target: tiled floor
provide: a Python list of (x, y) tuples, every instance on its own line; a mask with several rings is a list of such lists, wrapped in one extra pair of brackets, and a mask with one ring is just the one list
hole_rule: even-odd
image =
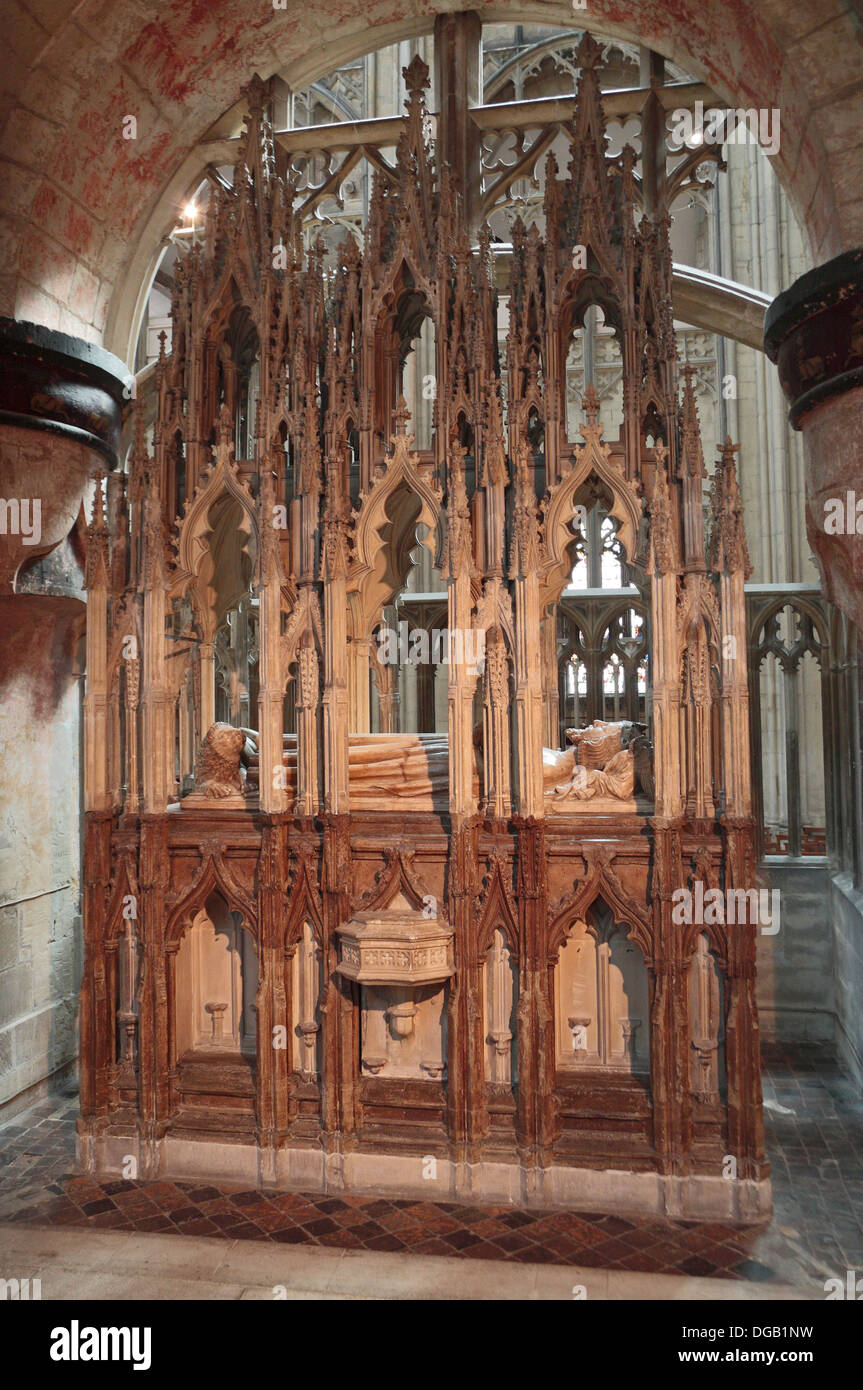
[(775, 1215), (771, 1223), (754, 1229), (568, 1212), (524, 1212), (505, 1207), (470, 1207), (434, 1202), (265, 1192), (200, 1181), (96, 1181), (73, 1171), (75, 1097), (44, 1101), (0, 1129), (0, 1221), (78, 1226), (134, 1232), (161, 1232), (356, 1249), (578, 1266), (588, 1268), (782, 1282), (812, 1289), (849, 1269), (863, 1272), (863, 1101), (823, 1048), (767, 1053), (764, 1086), (769, 1150), (773, 1166)]

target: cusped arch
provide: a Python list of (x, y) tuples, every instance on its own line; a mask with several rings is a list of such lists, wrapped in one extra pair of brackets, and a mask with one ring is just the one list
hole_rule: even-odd
[[(429, 315), (435, 322), (438, 305), (437, 289), (420, 266), (413, 247), (402, 236), (396, 254), (384, 274), (379, 284), (375, 286), (370, 297), (370, 321), (375, 337), (379, 334), (388, 315), (397, 315), (400, 301), (410, 289), (421, 295), (427, 306)], [(413, 286), (408, 286), (402, 274), (406, 271), (413, 282)]]
[(583, 427), (584, 445), (575, 447), (572, 468), (549, 490), (545, 506), (544, 529), (546, 552), (543, 580), (546, 603), (557, 599), (568, 581), (571, 570), (568, 551), (575, 537), (572, 528), (576, 496), (584, 483), (594, 474), (610, 494), (612, 501), (609, 513), (618, 523), (618, 536), (629, 564), (634, 565), (637, 559), (638, 535), (643, 513), (642, 503), (635, 484), (627, 480), (612, 456), (610, 446), (602, 442), (602, 426), (588, 421)]
[[(250, 270), (235, 253), (228, 260), (207, 301), (202, 314), (202, 322), (205, 334), (209, 337), (223, 333), (226, 325), (234, 309), (241, 306), (246, 309), (254, 324), (256, 311), (254, 287), (251, 282)], [(232, 284), (236, 292), (236, 298), (231, 292)], [(239, 282), (246, 280), (245, 286)]]
[(606, 631), (615, 626), (619, 618), (633, 610), (642, 618), (645, 628), (649, 630), (650, 616), (650, 610), (649, 603), (639, 594), (634, 593), (616, 601), (609, 607), (602, 610), (592, 631), (591, 635), (594, 640), (601, 641)]
[(385, 864), (377, 874), (373, 884), (354, 906), (354, 911), (385, 910), (399, 895), (403, 896), (413, 909), (421, 912), (427, 908), (430, 898), (435, 904), (434, 916), (445, 921), (443, 907), (434, 894), (430, 893), (418, 876), (415, 861), (415, 852), (398, 849), (387, 849), (385, 853)]
[[(620, 278), (617, 269), (609, 259), (604, 248), (587, 242), (586, 249), (588, 257), (592, 256), (598, 269), (569, 267), (558, 289), (558, 302), (561, 306), (559, 320), (561, 360), (565, 361), (569, 343), (575, 330), (583, 324), (585, 312), (593, 304), (602, 310), (606, 324), (619, 331), (622, 323), (620, 300)], [(623, 350), (618, 338), (621, 355)]]
[(173, 952), (177, 950), (186, 931), (199, 911), (205, 908), (207, 900), (214, 892), (220, 894), (230, 911), (236, 911), (241, 916), (241, 924), (257, 942), (258, 926), (256, 905), (252, 897), (235, 881), (219, 855), (211, 853), (206, 858), (195, 880), (173, 906), (168, 916), (165, 928), (165, 950)]
[(709, 948), (716, 958), (723, 971), (727, 969), (729, 950), (727, 925), (724, 921), (710, 924), (694, 922), (683, 926), (681, 941), (681, 950), (685, 967), (688, 969), (697, 950), (699, 936), (705, 936), (708, 940)]
[(401, 489), (406, 489), (419, 499), (420, 513), (412, 523), (416, 529), (423, 524), (427, 527), (427, 534), (419, 543), (429, 551), (435, 564), (439, 566), (443, 552), (445, 525), (441, 492), (422, 475), (417, 465), (417, 457), (409, 448), (410, 436), (399, 435), (395, 437), (393, 454), (386, 462), (383, 474), (374, 483), (370, 492), (363, 496), (356, 524), (354, 547), (355, 556), (348, 579), (348, 593), (356, 636), (368, 636), (389, 590), (380, 583), (379, 560), (381, 548), (380, 531), (392, 522), (387, 513), (387, 505)]
[(804, 596), (786, 594), (772, 599), (763, 605), (754, 615), (750, 629), (753, 652), (757, 655), (759, 644), (759, 637), (765, 625), (786, 607), (790, 607), (804, 616), (811, 622), (817, 634), (822, 652), (826, 654), (831, 650), (831, 635), (829, 623), (819, 603), (810, 601)]
[(232, 461), (220, 450), (221, 455), (201, 478), (192, 499), (187, 503), (185, 514), (180, 524), (177, 546), (177, 565), (169, 593), (171, 597), (178, 597), (187, 589), (194, 589), (202, 557), (209, 547), (208, 542), (210, 512), (214, 504), (227, 495), (239, 504), (243, 515), (242, 533), (246, 538), (244, 544), (254, 569), (258, 548), (259, 534), (255, 503), (249, 488), (240, 478)]
[(548, 935), (548, 954), (550, 963), (554, 963), (573, 926), (580, 922), (587, 923), (589, 911), (598, 900), (609, 909), (616, 925), (626, 928), (627, 939), (636, 943), (641, 951), (646, 967), (651, 967), (653, 959), (653, 944), (649, 918), (643, 907), (627, 894), (617, 877), (607, 865), (602, 865), (599, 870), (589, 877), (582, 886), (562, 904), (551, 922)]

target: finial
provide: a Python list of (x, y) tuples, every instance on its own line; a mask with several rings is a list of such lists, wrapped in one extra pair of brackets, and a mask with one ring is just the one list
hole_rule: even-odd
[(429, 88), (431, 84), (429, 78), (429, 67), (417, 53), (409, 65), (402, 69), (402, 75), (406, 85), (407, 91), (410, 96), (416, 96), (423, 90)]
[(93, 501), (91, 526), (94, 530), (104, 527), (105, 521), (103, 486), (106, 475), (100, 470), (94, 476), (95, 488)]
[(405, 397), (401, 395), (397, 403), (393, 416), (396, 434), (402, 435), (406, 433), (407, 422), (411, 420), (411, 413), (408, 409)]
[(582, 398), (582, 405), (589, 426), (596, 426), (598, 421), (600, 410), (600, 400), (593, 382), (589, 382)]
[(589, 33), (585, 32), (578, 46), (576, 55), (578, 66), (581, 71), (593, 69), (599, 64), (602, 56), (602, 47)]
[(241, 94), (245, 98), (250, 116), (260, 115), (264, 108), (268, 93), (267, 83), (261, 78), (259, 74), (255, 73), (246, 86), (241, 89)]

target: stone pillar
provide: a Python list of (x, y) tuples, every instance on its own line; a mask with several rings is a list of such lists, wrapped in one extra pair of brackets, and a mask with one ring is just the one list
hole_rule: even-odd
[(215, 658), (214, 645), (212, 641), (205, 641), (201, 643), (199, 658), (200, 664), (201, 713), (201, 733), (203, 737), (215, 721)]
[[(143, 770), (143, 798), (145, 811), (155, 813), (165, 812), (173, 781), (173, 701), (167, 687), (165, 627), (166, 615), (166, 565), (159, 493), (154, 477), (144, 502), (144, 566), (143, 672), (141, 704), (143, 746), (146, 752)], [(207, 731), (202, 726), (201, 737)]]
[(656, 472), (650, 506), (650, 555), (654, 722), (655, 814), (650, 823), (653, 832), (654, 856), (652, 879), (654, 953), (650, 1027), (651, 1089), (653, 1100), (653, 1142), (663, 1174), (680, 1176), (688, 1161), (689, 1125), (687, 1092), (674, 1081), (685, 1074), (687, 1041), (680, 936), (672, 920), (673, 891), (684, 882), (681, 842), (685, 795), (685, 722), (682, 717), (679, 679), (681, 639), (677, 629), (677, 598), (681, 564), (680, 549), (668, 484), (667, 451), (662, 445), (656, 447)]
[(481, 20), (476, 11), (440, 15), (436, 18), (434, 34), (435, 73), (439, 107), (437, 137), (438, 159), (449, 166), (462, 193), (465, 219), (469, 235), (475, 238), (482, 221), (480, 176), (481, 164), (480, 131), (468, 114), (471, 107), (482, 103)]
[(510, 754), (508, 721), (509, 707), (509, 673), (507, 652), (501, 630), (495, 626), (490, 630), (486, 647), (486, 658), (483, 687), (483, 734), (484, 792), (483, 805), (485, 813), (491, 820), (502, 821), (509, 816), (511, 809), (510, 782)]
[[(69, 542), (93, 475), (117, 468), (126, 369), (119, 360), (96, 346), (40, 326), (0, 317), (0, 701), (8, 737), (0, 771), (0, 1054), (0, 1107), (27, 1091), (35, 1099), (49, 1076), (59, 1080), (76, 1055), (75, 996), (80, 981), (81, 840), (92, 847), (87, 879), (84, 975), (80, 1012), (81, 1035), (92, 1038), (106, 975), (102, 945), (104, 892), (110, 879), (110, 815), (105, 809), (88, 813), (83, 833), (79, 821), (81, 685), (87, 602), (80, 552)], [(97, 1106), (95, 1066), (81, 1073), (82, 1103), (91, 1116)]]
[[(280, 870), (286, 859), (286, 829), (283, 821), (275, 816), (266, 816), (263, 821), (259, 867), (260, 881), (257, 951), (259, 971), (259, 984), (256, 997), (257, 1021), (257, 1135), (260, 1152), (260, 1176), (263, 1183), (275, 1183), (277, 1175), (277, 1145), (288, 1127), (288, 1078), (292, 1063), (292, 1040), (287, 1028), (283, 933), (283, 895), (280, 888)], [(274, 1029), (285, 1028), (286, 1047), (276, 1047)]]
[(824, 594), (848, 615), (858, 628), (863, 630), (863, 247), (842, 254), (801, 277), (772, 302), (765, 319), (765, 351), (778, 368), (781, 385), (791, 404), (790, 422), (803, 436), (806, 465), (806, 531), (821, 571)]
[(297, 749), (295, 815), (306, 818), (314, 817), (318, 808), (318, 761), (317, 716), (320, 683), (318, 655), (311, 632), (307, 630), (303, 635), (298, 652), (297, 701)]
[(102, 477), (97, 475), (92, 518), (86, 534), (86, 557), (85, 586), (88, 591), (86, 644), (86, 677), (84, 707), (84, 803), (86, 812), (107, 810), (111, 803), (108, 780), (108, 682), (107, 655), (109, 559), (108, 532), (103, 509)]
[(517, 1094), (516, 1133), (520, 1163), (523, 1168), (523, 1194), (528, 1200), (541, 1198), (545, 1170), (551, 1161), (554, 1132), (554, 1078), (553, 1005), (547, 948), (548, 884), (544, 818), (514, 816), (517, 838), (517, 899), (519, 915), (520, 951), (517, 1016), (518, 1076)]
[(370, 696), (370, 681), (369, 677), (372, 642), (371, 637), (355, 637), (351, 640), (348, 650), (349, 701), (350, 707), (350, 728), (352, 732), (371, 732)]
[(654, 669), (653, 673), (654, 761), (656, 781), (655, 813), (657, 817), (672, 820), (683, 813), (679, 669), (679, 639), (677, 631), (677, 586), (680, 567), (679, 552), (674, 531), (666, 473), (666, 450), (661, 445), (657, 449), (657, 472), (650, 506), (651, 526), (651, 614)]
[(536, 521), (536, 506), (526, 444), (521, 444), (517, 452), (513, 534), (509, 575), (513, 583), (515, 616), (514, 667), (516, 806), (519, 815), (525, 818), (541, 818), (544, 814), (542, 768), (543, 726), (543, 700), (540, 644), (539, 563), (539, 540)]
[(447, 1131), (459, 1184), (469, 1185), (469, 1171), (465, 1167), (475, 1156), (475, 1146), (481, 1132), (482, 1116), (482, 1079), (476, 1068), (477, 1057), (471, 1046), (472, 1022), (481, 1019), (481, 999), (476, 988), (475, 939), (472, 934), (472, 905), (476, 882), (477, 831), (474, 818), (458, 815), (453, 817), (450, 840), (447, 903), (447, 918), (453, 930), (456, 975), (447, 992)]
[(451, 455), (449, 496), (447, 503), (446, 577), (448, 594), (448, 626), (450, 647), (448, 698), (449, 768), (449, 807), (453, 817), (471, 817), (476, 809), (473, 782), (473, 736), (472, 721), (473, 699), (477, 678), (476, 666), (466, 660), (465, 634), (472, 631), (472, 615), (471, 577), (475, 575), (471, 526), (463, 473), (463, 450), (454, 444)]
[[(287, 808), (284, 786), (275, 778), (275, 770), (283, 765), (283, 728), (284, 678), (281, 650), (281, 586), (284, 578), (276, 534), (272, 525), (275, 491), (272, 470), (264, 463), (259, 516), (260, 567), (258, 576), (260, 673), (258, 705), (259, 732), (259, 796), (261, 809), (276, 814)], [(202, 735), (210, 727), (202, 715)]]
[(346, 814), (349, 809), (348, 731), (349, 725), (347, 617), (347, 570), (346, 527), (342, 516), (333, 512), (326, 519), (322, 564), (324, 625), (324, 687), (322, 699), (323, 722), (325, 806), (328, 811), (337, 816)]

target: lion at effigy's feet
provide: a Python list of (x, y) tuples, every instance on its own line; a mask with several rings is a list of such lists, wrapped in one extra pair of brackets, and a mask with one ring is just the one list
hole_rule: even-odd
[(209, 798), (220, 799), (243, 794), (244, 787), (241, 769), (241, 759), (246, 739), (245, 732), (226, 723), (216, 722), (211, 725), (199, 748), (195, 769), (195, 793)]

